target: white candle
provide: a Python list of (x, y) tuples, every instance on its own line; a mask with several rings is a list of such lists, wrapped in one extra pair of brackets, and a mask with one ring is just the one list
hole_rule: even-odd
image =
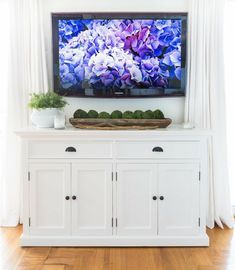
[(54, 128), (57, 129), (64, 129), (65, 127), (65, 116), (63, 112), (59, 112), (55, 115), (54, 120)]

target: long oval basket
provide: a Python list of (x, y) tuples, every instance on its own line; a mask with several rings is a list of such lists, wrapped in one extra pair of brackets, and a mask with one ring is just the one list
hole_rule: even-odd
[(69, 120), (72, 125), (76, 128), (85, 129), (108, 130), (131, 130), (129, 129), (145, 130), (150, 129), (165, 128), (171, 124), (172, 120), (168, 118), (162, 119), (104, 119), (74, 118), (70, 118)]

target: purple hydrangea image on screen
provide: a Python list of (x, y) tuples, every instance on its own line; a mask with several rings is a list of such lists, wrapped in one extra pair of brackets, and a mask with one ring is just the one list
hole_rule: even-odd
[(67, 89), (71, 88), (82, 89), (86, 88), (111, 90), (116, 89), (151, 88), (161, 88), (166, 89), (169, 85), (170, 80), (178, 81), (180, 86), (181, 74), (181, 33), (182, 23), (180, 19), (150, 20), (137, 19), (87, 20), (83, 19), (79, 20), (59, 20), (59, 60), (60, 84), (63, 89)]

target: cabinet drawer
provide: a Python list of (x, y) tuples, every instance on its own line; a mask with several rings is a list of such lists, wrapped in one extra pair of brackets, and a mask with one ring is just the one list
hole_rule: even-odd
[(66, 141), (30, 141), (29, 144), (29, 158), (112, 158), (112, 145), (110, 142), (96, 141), (81, 141), (83, 142), (73, 141), (68, 142)]
[(164, 141), (154, 141), (150, 142), (138, 141), (132, 142), (134, 141), (127, 141), (123, 142), (117, 142), (116, 147), (116, 157), (119, 158), (177, 158), (200, 158), (200, 142), (196, 142), (170, 141), (172, 142)]

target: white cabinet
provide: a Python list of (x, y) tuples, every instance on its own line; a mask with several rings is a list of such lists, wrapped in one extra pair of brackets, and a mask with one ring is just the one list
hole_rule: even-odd
[(75, 129), (62, 131), (29, 129), (17, 132), (22, 138), (23, 160), (23, 234), (21, 238), (21, 245), (26, 246), (180, 246), (207, 246), (209, 241), (206, 231), (206, 220), (207, 156), (207, 135), (199, 131), (179, 129), (175, 131), (170, 129), (151, 131), (84, 131)]
[[(95, 163), (77, 163), (71, 164), (35, 163), (30, 165), (30, 177), (29, 182), (30, 190), (30, 216), (29, 220), (31, 233), (41, 235), (68, 235), (71, 231), (73, 235), (112, 235), (112, 163), (99, 164)], [(72, 172), (70, 169), (72, 166)]]
[(94, 163), (76, 163), (72, 164), (72, 235), (85, 235), (89, 236), (94, 235), (112, 235), (112, 163)]
[(29, 171), (30, 169), (29, 194), (29, 211), (30, 215), (28, 219), (31, 234), (40, 235), (64, 235), (70, 233), (70, 217), (71, 208), (70, 201), (68, 200), (70, 193), (70, 164), (48, 164), (44, 162), (37, 162), (39, 163), (30, 164)]
[(160, 236), (187, 235), (197, 235), (199, 232), (200, 224), (199, 201), (200, 200), (199, 193), (200, 181), (199, 168), (198, 164), (186, 164), (161, 164), (158, 168), (158, 214), (159, 234)]
[(157, 208), (156, 201), (152, 199), (156, 194), (156, 172), (154, 164), (134, 164), (128, 163), (126, 164), (117, 164), (117, 174), (116, 189), (117, 193), (116, 200), (117, 235), (132, 235), (139, 236), (148, 235), (157, 236)]

